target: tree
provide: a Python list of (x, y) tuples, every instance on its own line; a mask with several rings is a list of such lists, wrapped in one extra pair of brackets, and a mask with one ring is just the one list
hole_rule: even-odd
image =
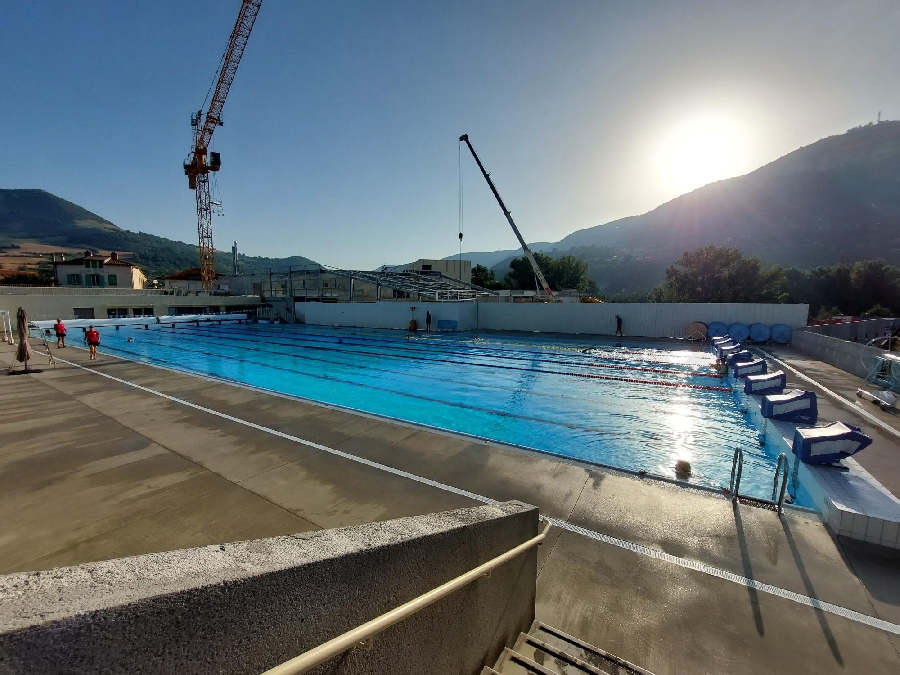
[(487, 267), (481, 264), (477, 264), (472, 270), (472, 283), (483, 288), (495, 290), (506, 287), (503, 283), (497, 281), (494, 270)]
[[(596, 282), (588, 274), (588, 263), (583, 260), (572, 255), (565, 255), (555, 259), (542, 253), (534, 253), (535, 258), (549, 285), (552, 290), (573, 289), (600, 297), (602, 295)], [(511, 288), (526, 290), (533, 290), (537, 288), (534, 272), (526, 256), (520, 256), (510, 261), (510, 270), (504, 278), (504, 282)]]
[[(537, 284), (533, 270), (527, 257), (523, 255), (512, 260), (509, 265), (509, 270), (506, 274), (503, 281), (510, 289), (527, 290), (536, 290)], [(541, 253), (533, 253), (538, 265), (550, 283), (548, 273), (552, 265), (553, 259), (546, 255)]]
[(649, 298), (653, 302), (721, 302), (725, 303), (764, 302), (783, 302), (787, 296), (784, 291), (785, 273), (779, 268), (766, 266), (756, 257), (744, 257), (737, 249), (715, 246), (710, 246), (683, 253), (682, 258), (666, 269), (666, 280), (651, 291)]

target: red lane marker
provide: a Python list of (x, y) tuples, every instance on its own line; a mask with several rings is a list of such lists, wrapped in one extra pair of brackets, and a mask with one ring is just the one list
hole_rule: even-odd
[(649, 368), (634, 366), (626, 366), (595, 363), (583, 364), (590, 367), (627, 370), (633, 370), (652, 373), (665, 374), (685, 375), (699, 377), (709, 377), (717, 379), (723, 379), (722, 375), (715, 373), (709, 373), (697, 371), (681, 371), (677, 370)]

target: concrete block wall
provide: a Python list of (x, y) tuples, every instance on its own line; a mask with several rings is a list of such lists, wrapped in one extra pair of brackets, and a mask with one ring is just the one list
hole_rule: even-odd
[[(422, 594), (537, 535), (538, 509), (515, 501), (338, 529), (154, 554), (0, 577), (0, 670), (3, 674), (129, 672), (258, 674)], [(530, 625), (534, 617), (537, 553), (537, 546), (480, 579), (376, 636), (372, 650), (351, 650), (312, 672), (352, 674), (477, 673)]]
[(810, 357), (846, 371), (861, 378), (866, 378), (873, 363), (874, 355), (886, 353), (880, 349), (822, 334), (809, 330), (794, 330), (791, 344), (797, 350)]
[(807, 330), (819, 334), (838, 338), (849, 341), (857, 340), (863, 342), (886, 334), (889, 326), (893, 326), (893, 319), (876, 318), (858, 321), (808, 327)]
[(170, 307), (187, 308), (201, 308), (210, 307), (217, 311), (225, 312), (255, 309), (261, 304), (259, 298), (254, 296), (166, 295), (157, 292), (121, 289), (95, 289), (80, 293), (65, 288), (21, 289), (10, 288), (0, 291), (0, 309), (9, 310), (14, 318), (19, 307), (24, 307), (29, 320), (73, 319), (75, 308), (93, 308), (96, 319), (107, 319), (107, 310), (112, 308), (133, 310), (137, 308), (152, 308), (156, 316), (168, 316)]
[(321, 325), (405, 329), (411, 317), (410, 306), (416, 306), (415, 315), (420, 326), (424, 326), (425, 311), (431, 311), (435, 323), (442, 319), (456, 320), (460, 331), (483, 330), (502, 330), (577, 334), (614, 335), (617, 313), (622, 317), (625, 336), (684, 338), (686, 326), (695, 321), (710, 323), (714, 321), (771, 324), (784, 323), (795, 328), (806, 326), (808, 308), (806, 304), (716, 303), (605, 303), (599, 304), (577, 303), (514, 303), (474, 302), (454, 303), (405, 301), (369, 303), (305, 303), (297, 306), (298, 315), (306, 324)]

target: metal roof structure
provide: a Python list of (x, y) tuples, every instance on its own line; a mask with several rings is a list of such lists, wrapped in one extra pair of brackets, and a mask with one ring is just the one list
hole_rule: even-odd
[(481, 295), (498, 295), (497, 292), (447, 276), (439, 272), (391, 271), (386, 268), (376, 271), (346, 270), (321, 266), (323, 272), (357, 281), (429, 298), (461, 300), (474, 299)]

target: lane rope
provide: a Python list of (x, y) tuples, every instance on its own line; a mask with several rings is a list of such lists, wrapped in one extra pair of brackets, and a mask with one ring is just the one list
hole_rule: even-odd
[[(389, 358), (404, 359), (419, 362), (427, 361), (429, 362), (507, 370), (523, 372), (531, 372), (589, 379), (624, 382), (634, 384), (726, 392), (731, 392), (730, 388), (721, 386), (696, 384), (621, 377), (606, 375), (514, 366), (493, 363), (491, 364), (429, 357), (425, 358), (417, 356), (401, 354), (381, 354), (375, 355)], [(296, 345), (297, 348), (319, 351), (335, 352), (367, 356), (366, 353), (343, 349), (305, 345)], [(249, 342), (256, 344), (270, 342), (243, 338), (228, 338), (234, 341)], [(282, 353), (278, 355), (296, 358), (304, 358), (294, 354)], [(180, 331), (196, 334), (195, 329), (185, 328)], [(215, 356), (221, 355), (204, 352), (197, 352)]]
[[(518, 356), (498, 356), (488, 353), (475, 353), (489, 350), (475, 349), (468, 352), (471, 357), (483, 359), (500, 359), (581, 367), (604, 368), (622, 370), (630, 370), (661, 374), (668, 374), (723, 379), (721, 374), (709, 372), (653, 368), (637, 366), (578, 361), (571, 361), (559, 359), (546, 359)], [(211, 328), (202, 327), (198, 328), (187, 326), (178, 330), (180, 332), (188, 332), (193, 335), (223, 337), (228, 340), (276, 345), (287, 348), (294, 347), (333, 351), (368, 356), (373, 354), (394, 357), (410, 358), (409, 354), (404, 356), (375, 351), (373, 349), (386, 349), (396, 351), (417, 351), (410, 348), (420, 346), (413, 343), (405, 345), (399, 341), (386, 347), (376, 347), (368, 352), (363, 352), (295, 344), (291, 345), (275, 340), (260, 340), (249, 337), (258, 334), (256, 331), (244, 331), (239, 334), (247, 337), (233, 337), (234, 329), (224, 333)], [(299, 338), (304, 341), (364, 348), (369, 346), (348, 341), (338, 343), (331, 340), (310, 340)], [(459, 351), (450, 351), (428, 347), (418, 353), (459, 355)], [(265, 335), (270, 336), (274, 333), (261, 331)], [(282, 334), (280, 337), (291, 338)], [(435, 360), (427, 356), (429, 360)]]
[[(545, 520), (562, 529), (624, 550), (695, 571), (784, 599), (900, 636), (900, 625), (893, 623), (808, 596), (742, 576), (692, 559), (675, 556), (655, 549), (578, 526), (556, 518), (541, 516)], [(81, 365), (58, 357), (58, 361), (169, 401), (287, 440), (309, 447), (401, 477), (486, 504), (498, 504), (497, 500), (379, 463), (283, 432), (217, 411)]]

